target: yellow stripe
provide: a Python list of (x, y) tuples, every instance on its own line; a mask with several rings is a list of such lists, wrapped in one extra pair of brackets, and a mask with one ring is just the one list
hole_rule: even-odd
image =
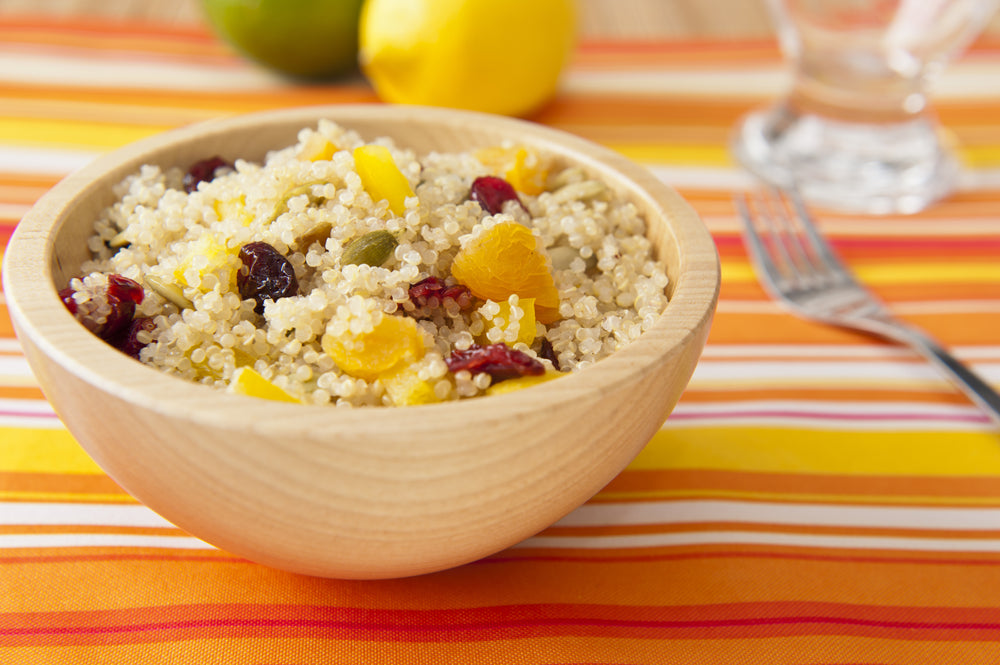
[(609, 147), (631, 159), (641, 163), (698, 165), (702, 166), (733, 167), (734, 163), (725, 146), (709, 145), (686, 145), (638, 144), (620, 144), (608, 143)]
[(1000, 146), (988, 145), (983, 146), (965, 146), (959, 149), (959, 154), (961, 159), (967, 167), (976, 168), (987, 168), (1000, 166)]
[(66, 430), (58, 429), (54, 430), (4, 427), (0, 427), (0, 472), (51, 473), (65, 473), (69, 474), (86, 473), (103, 473), (100, 469)]
[[(888, 285), (896, 285), (912, 283), (918, 284), (932, 282), (938, 284), (952, 284), (972, 282), (1000, 282), (1000, 264), (972, 261), (957, 263), (935, 262), (905, 264), (855, 265), (851, 268), (859, 278), (866, 283)], [(721, 266), (722, 282), (751, 282), (757, 279), (750, 262), (735, 260), (724, 260)]]
[(789, 493), (717, 490), (665, 490), (661, 491), (626, 492), (601, 492), (594, 498), (598, 502), (603, 501), (686, 499), (719, 499), (808, 503), (864, 504), (920, 505), (965, 506), (997, 506), (1000, 502), (1000, 498), (992, 497), (919, 496), (897, 495), (852, 495), (830, 494)]
[(953, 475), (989, 476), (1000, 475), (1000, 451), (995, 434), (984, 432), (901, 432), (827, 431), (787, 428), (718, 427), (714, 428), (669, 429), (659, 431), (628, 468), (635, 470), (666, 469), (701, 469), (762, 472), (948, 476)]
[(0, 116), (0, 142), (13, 145), (27, 145), (66, 146), (102, 149), (116, 148), (171, 128), (167, 125), (129, 125), (100, 122), (68, 121), (63, 120), (5, 117)]

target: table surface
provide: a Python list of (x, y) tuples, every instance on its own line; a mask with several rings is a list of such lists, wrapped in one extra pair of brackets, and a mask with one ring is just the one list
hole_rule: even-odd
[[(140, 663), (463, 663), (986, 663), (1000, 660), (1000, 434), (928, 365), (905, 349), (793, 318), (768, 298), (755, 279), (742, 245), (731, 196), (751, 183), (727, 155), (727, 138), (740, 115), (781, 95), (788, 77), (767, 29), (644, 32), (641, 18), (656, 5), (622, 1), (620, 15), (634, 18), (613, 30), (587, 29), (557, 98), (531, 120), (579, 134), (633, 157), (687, 197), (713, 233), (723, 264), (720, 306), (704, 356), (676, 411), (627, 470), (568, 518), (516, 547), (455, 570), (403, 580), (355, 582), (308, 578), (266, 568), (214, 549), (169, 525), (125, 494), (90, 460), (60, 423), (36, 385), (0, 300), (0, 662), (13, 664)], [(0, 248), (30, 205), (62, 176), (108, 150), (162, 130), (222, 115), (295, 105), (374, 100), (373, 92), (358, 79), (313, 86), (297, 85), (261, 71), (215, 40), (186, 2), (173, 3), (175, 14), (164, 3), (103, 3), (0, 1)], [(917, 216), (876, 218), (824, 213), (821, 222), (843, 256), (900, 316), (929, 330), (996, 385), (1000, 383), (1000, 98), (1000, 43), (987, 37), (944, 73), (935, 90), (935, 106), (965, 164), (959, 192)], [(659, 10), (693, 18), (727, 3), (662, 4)]]

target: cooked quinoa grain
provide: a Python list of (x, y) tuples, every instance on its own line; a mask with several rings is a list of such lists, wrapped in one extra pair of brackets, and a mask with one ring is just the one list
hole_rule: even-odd
[[(506, 373), (477, 366), (451, 371), (452, 353), (494, 345), (490, 358), (508, 358), (528, 375), (579, 370), (617, 351), (653, 325), (666, 306), (667, 275), (655, 259), (638, 210), (580, 170), (516, 145), (487, 146), (471, 153), (417, 155), (382, 137), (367, 142), (355, 132), (326, 121), (301, 131), (295, 145), (269, 153), (264, 163), (208, 161), (208, 178), (196, 183), (182, 170), (147, 165), (115, 187), (116, 201), (97, 218), (89, 245), (93, 257), (66, 289), (73, 308), (90, 313), (107, 311), (101, 291), (114, 273), (143, 285), (146, 295), (135, 307), (135, 320), (149, 319), (138, 334), (140, 360), (167, 373), (220, 388), (255, 394), (250, 385), (269, 385), (304, 403), (346, 406), (415, 404), (480, 396)], [(271, 269), (285, 281), (272, 298), (270, 274)]]

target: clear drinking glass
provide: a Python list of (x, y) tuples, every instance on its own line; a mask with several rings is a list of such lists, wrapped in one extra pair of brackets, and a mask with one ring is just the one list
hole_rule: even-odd
[(999, 0), (766, 0), (776, 25), (781, 49), (795, 70), (791, 92), (773, 108), (748, 115), (739, 125), (732, 145), (736, 157), (749, 171), (775, 184), (797, 186), (807, 201), (828, 207), (872, 214), (916, 212), (953, 190), (959, 167), (928, 104), (927, 85), (951, 58), (975, 37), (995, 11)]

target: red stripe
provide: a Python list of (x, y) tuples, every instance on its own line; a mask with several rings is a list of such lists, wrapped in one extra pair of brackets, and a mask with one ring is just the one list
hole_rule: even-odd
[(462, 641), (535, 638), (558, 635), (660, 639), (684, 638), (721, 639), (817, 634), (862, 635), (878, 638), (917, 640), (993, 640), (1000, 637), (1000, 610), (993, 608), (935, 608), (796, 602), (763, 602), (676, 606), (650, 606), (563, 604), (511, 605), (437, 610), (372, 610), (359, 608), (292, 605), (217, 604), (166, 606), (87, 612), (17, 613), (5, 615), (5, 624), (0, 631), (8, 645), (44, 644), (95, 643), (168, 640), (258, 635), (304, 636), (332, 639), (359, 639), (403, 642)]

